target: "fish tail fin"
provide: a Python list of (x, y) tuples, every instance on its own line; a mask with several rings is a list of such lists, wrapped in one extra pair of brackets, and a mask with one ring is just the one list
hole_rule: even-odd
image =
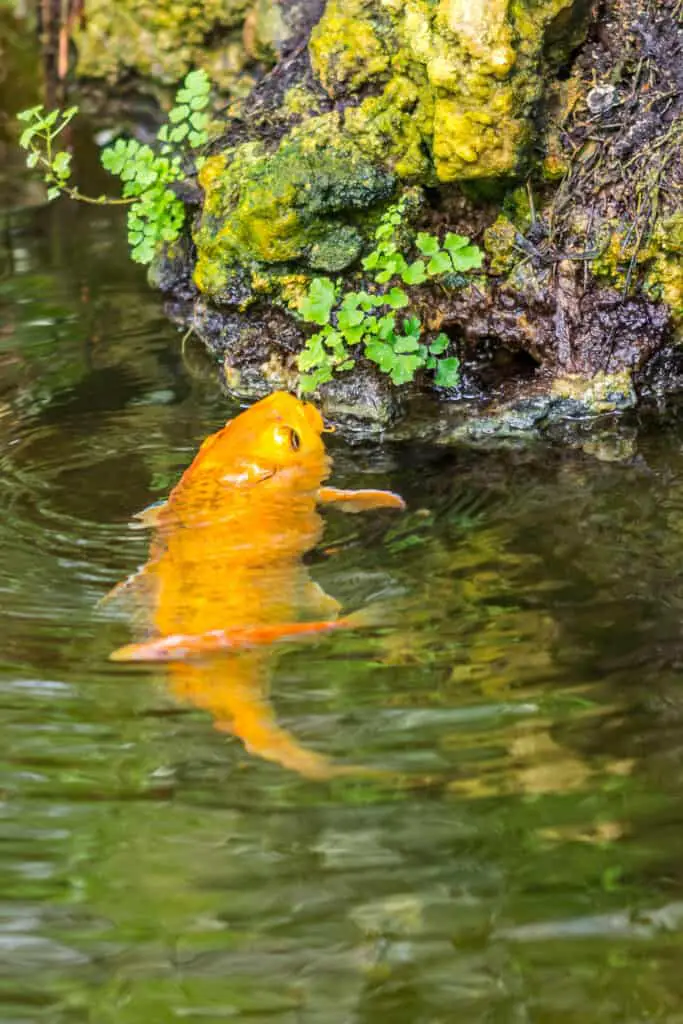
[(321, 781), (345, 777), (387, 777), (387, 772), (358, 765), (346, 765), (336, 763), (326, 756), (301, 745), (291, 733), (277, 724), (269, 704), (244, 693), (238, 685), (230, 690), (230, 717), (224, 720), (218, 719), (214, 724), (218, 731), (228, 733), (239, 738), (248, 752), (312, 780)]
[(300, 745), (291, 734), (266, 718), (262, 718), (257, 722), (246, 722), (238, 718), (231, 721), (216, 721), (215, 726), (218, 731), (225, 732), (238, 737), (248, 752), (293, 771), (307, 778), (320, 781), (348, 773), (346, 766), (336, 765), (326, 756)]

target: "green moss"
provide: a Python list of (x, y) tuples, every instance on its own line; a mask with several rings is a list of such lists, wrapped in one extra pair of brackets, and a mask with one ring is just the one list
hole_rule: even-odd
[(359, 255), (363, 236), (353, 221), (358, 212), (389, 197), (394, 189), (394, 176), (370, 163), (354, 145), (338, 137), (334, 146), (334, 115), (327, 115), (303, 132), (292, 132), (272, 154), (260, 143), (248, 143), (229, 153), (208, 160), (199, 177), (206, 197), (201, 222), (194, 236), (197, 249), (196, 283), (202, 291), (214, 294), (224, 288), (231, 266), (299, 262), (311, 268), (340, 271)]
[(525, 233), (532, 221), (531, 209), (529, 197), (529, 193), (525, 187), (519, 187), (507, 192), (503, 201), (503, 213), (514, 226)]
[(355, 261), (361, 253), (363, 241), (362, 236), (359, 231), (350, 225), (341, 224), (331, 230), (319, 241), (314, 242), (310, 248), (307, 259), (308, 265), (315, 270), (324, 270), (330, 272), (339, 272)]
[(379, 24), (376, 19), (380, 6), (371, 0), (328, 0), (323, 16), (311, 34), (309, 48), (312, 64), (324, 88), (331, 96), (355, 91), (368, 81), (382, 74), (389, 68), (391, 51), (387, 23)]
[[(83, 76), (117, 78), (128, 69), (165, 83), (175, 84), (194, 66), (203, 67), (217, 86), (231, 87), (244, 70), (250, 58), (242, 40), (242, 26), (252, 0), (164, 0), (88, 0), (87, 17), (82, 26), (77, 26), (73, 37), (78, 53), (77, 73)], [(207, 38), (219, 31), (222, 35), (219, 45), (207, 45)]]
[(489, 257), (489, 268), (491, 273), (496, 275), (508, 273), (519, 259), (519, 254), (513, 249), (517, 230), (509, 218), (502, 213), (484, 233), (484, 247)]
[(501, 177), (520, 171), (531, 136), (531, 118), (542, 89), (542, 72), (548, 46), (562, 54), (585, 27), (587, 0), (439, 0), (408, 0), (404, 3), (388, 0), (380, 4), (367, 0), (329, 0), (310, 41), (311, 65), (330, 95), (346, 95), (370, 83), (384, 90), (346, 113), (347, 126), (365, 152), (374, 157), (383, 151), (401, 177), (444, 182)]

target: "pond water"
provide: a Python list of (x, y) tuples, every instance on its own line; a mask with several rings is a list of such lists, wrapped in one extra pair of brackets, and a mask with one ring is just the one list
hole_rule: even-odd
[(538, 443), (497, 451), (331, 441), (338, 484), (397, 489), (410, 504), (404, 516), (374, 511), (357, 518), (326, 510), (326, 537), (311, 559), (311, 574), (350, 609), (381, 597), (396, 608), (395, 626), (286, 649), (273, 668), (272, 697), (280, 721), (309, 747), (340, 761), (390, 769), (388, 776), (314, 782), (251, 755), (234, 739), (213, 729), (209, 715), (172, 699), (163, 669), (136, 669), (108, 662), (108, 653), (132, 635), (124, 612), (97, 608), (98, 598), (145, 559), (148, 537), (127, 527), (132, 514), (166, 494), (204, 437), (236, 411), (210, 376), (181, 350), (180, 336), (126, 254), (121, 217), (108, 211), (20, 204), (4, 212), (0, 260), (0, 694), (1, 707), (0, 1018), (4, 1022), (132, 1024), (181, 1020), (341, 1024), (683, 1022), (683, 580), (683, 430), (673, 425), (639, 436), (629, 459), (616, 463)]

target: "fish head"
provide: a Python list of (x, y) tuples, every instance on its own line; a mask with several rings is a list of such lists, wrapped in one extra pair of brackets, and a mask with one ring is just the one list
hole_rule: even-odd
[(267, 462), (270, 461), (283, 467), (293, 464), (318, 460), (325, 455), (325, 447), (322, 438), (324, 423), (321, 415), (315, 407), (286, 392), (276, 392), (259, 402), (244, 414), (244, 426), (248, 427), (251, 437), (250, 447)]
[(331, 461), (325, 450), (322, 434), (325, 429), (323, 418), (315, 407), (286, 392), (275, 392), (251, 406), (205, 443), (200, 453), (203, 472), (214, 471), (227, 484), (248, 484), (274, 477), (289, 481), (294, 485), (317, 487), (329, 474)]

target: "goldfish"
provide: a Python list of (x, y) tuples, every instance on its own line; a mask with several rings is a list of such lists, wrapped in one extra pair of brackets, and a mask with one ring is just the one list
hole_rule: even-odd
[(364, 624), (363, 612), (342, 617), (340, 604), (312, 579), (302, 557), (321, 540), (324, 525), (317, 506), (334, 505), (352, 513), (374, 508), (405, 509), (405, 501), (394, 492), (377, 490), (343, 490), (325, 485), (333, 465), (323, 443), (324, 422), (317, 408), (287, 393), (277, 391), (253, 405), (206, 439), (166, 501), (138, 514), (138, 525), (153, 530), (148, 563), (113, 592), (132, 589), (145, 596), (150, 612), (151, 637), (115, 650), (109, 657), (118, 662), (165, 662), (173, 695), (209, 712), (217, 728), (238, 737), (250, 752), (312, 778), (325, 778), (350, 770), (303, 746), (278, 724), (268, 696), (274, 645), (286, 640), (296, 641)]

